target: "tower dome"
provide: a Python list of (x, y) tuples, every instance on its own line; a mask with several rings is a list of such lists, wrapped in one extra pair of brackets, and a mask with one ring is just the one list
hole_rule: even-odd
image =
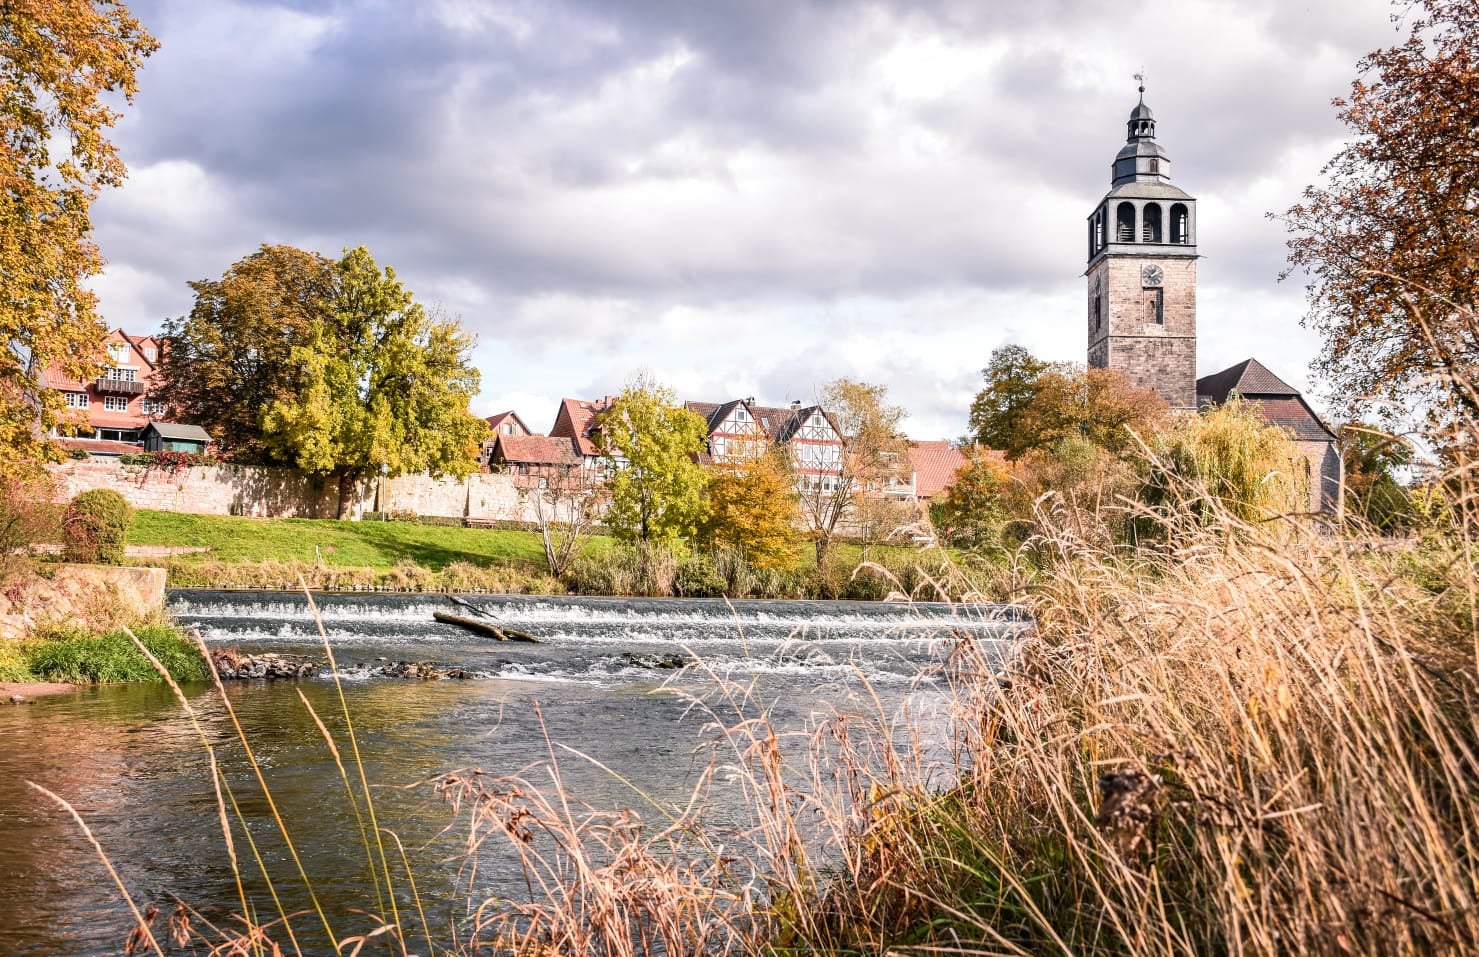
[(1119, 151), (1112, 166), (1112, 186), (1116, 187), (1133, 182), (1159, 182), (1168, 183), (1170, 179), (1170, 162), (1168, 154), (1155, 141), (1155, 122), (1152, 110), (1144, 101), (1144, 85), (1139, 87), (1140, 99), (1127, 121), (1127, 143)]

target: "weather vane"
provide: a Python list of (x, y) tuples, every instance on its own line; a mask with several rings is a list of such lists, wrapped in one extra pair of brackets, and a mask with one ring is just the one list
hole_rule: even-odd
[(1145, 91), (1145, 72), (1143, 66), (1138, 73), (1133, 75), (1133, 78), (1139, 82), (1139, 91), (1142, 95)]

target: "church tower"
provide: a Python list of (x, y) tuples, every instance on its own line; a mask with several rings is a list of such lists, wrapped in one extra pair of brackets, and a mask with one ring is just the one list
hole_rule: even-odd
[(1155, 122), (1141, 86), (1139, 103), (1129, 116), (1127, 142), (1113, 161), (1111, 189), (1088, 219), (1088, 365), (1122, 371), (1134, 384), (1155, 389), (1173, 408), (1196, 409), (1196, 200), (1171, 184), (1168, 154), (1155, 142)]

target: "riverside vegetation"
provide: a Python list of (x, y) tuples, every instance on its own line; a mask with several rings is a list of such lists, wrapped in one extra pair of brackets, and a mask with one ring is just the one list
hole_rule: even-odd
[[(1150, 448), (1145, 463), (1161, 477), (1155, 504), (1049, 494), (1034, 506), (1035, 533), (1021, 547), (1023, 601), (1038, 623), (1004, 661), (962, 641), (946, 674), (950, 752), (931, 752), (919, 718), (850, 713), (815, 717), (800, 764), (790, 763), (763, 701), (715, 676), (716, 697), (694, 705), (713, 710), (712, 757), (687, 803), (591, 810), (562, 788), (556, 749), (514, 778), (450, 771), (420, 785), (448, 802), (472, 853), (497, 841), (520, 860), (532, 891), (526, 899), (470, 900), (467, 922), (447, 927), (410, 905), (386, 913), (393, 895), (415, 902), (415, 885), (392, 841), (374, 836), (372, 791), (356, 761), (352, 715), (316, 724), (342, 762), (346, 801), (371, 824), (362, 841), (376, 868), (362, 926), (332, 928), (321, 914), (275, 914), (267, 902), (241, 900), (241, 924), (208, 926), (184, 903), (165, 918), (138, 905), (137, 941), (154, 934), (266, 953), (319, 926), (342, 949), (378, 944), (387, 953), (748, 954), (959, 952), (1015, 954), (1465, 954), (1479, 947), (1479, 735), (1474, 514), (1463, 482), (1453, 483), (1409, 539), (1394, 542), (1363, 525), (1324, 528), (1207, 493), (1207, 475), (1188, 478)], [(706, 820), (717, 776), (742, 787), (752, 820), (721, 828)], [(223, 829), (236, 829), (237, 793), (220, 804)], [(1105, 530), (1135, 530), (1136, 545)], [(256, 785), (270, 792), (270, 774), (259, 770)]]

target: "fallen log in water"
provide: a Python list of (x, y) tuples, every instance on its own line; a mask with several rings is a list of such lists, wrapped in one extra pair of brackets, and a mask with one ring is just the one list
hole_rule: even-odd
[(473, 618), (437, 611), (432, 614), (436, 621), (460, 626), (502, 641), (517, 641), (537, 643), (538, 639), (524, 631), (494, 624)]

